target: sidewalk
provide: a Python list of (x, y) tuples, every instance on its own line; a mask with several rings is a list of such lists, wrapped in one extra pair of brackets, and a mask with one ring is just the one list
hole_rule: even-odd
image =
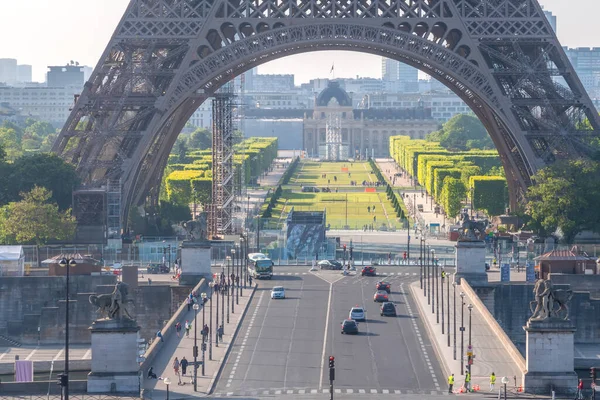
[[(441, 334), (441, 300), (440, 304), (440, 323), (436, 323), (436, 314), (431, 312), (431, 305), (427, 304), (427, 299), (420, 288), (420, 282), (416, 281), (409, 286), (419, 310), (419, 314), (423, 320), (442, 367), (446, 378), (451, 374), (455, 373), (455, 382), (454, 389), (458, 391), (464, 382), (464, 373), (467, 369), (467, 363), (465, 359), (461, 374), (461, 328), (461, 286), (456, 284), (456, 339), (454, 335), (454, 288), (450, 283), (450, 346), (448, 346), (447, 328), (448, 324), (447, 282), (444, 282), (444, 325), (445, 335)], [(514, 379), (516, 375), (516, 386), (522, 385), (522, 372), (507, 353), (502, 345), (496, 338), (495, 334), (485, 322), (474, 306), (472, 310), (472, 336), (471, 341), (473, 346), (474, 360), (472, 367), (472, 384), (478, 384), (482, 393), (489, 393), (489, 377), (492, 372), (497, 376), (495, 394), (500, 389), (502, 376), (507, 376), (510, 380), (508, 385), (509, 389), (514, 389), (515, 383)], [(472, 300), (465, 294), (464, 301), (464, 353), (465, 358), (469, 341), (469, 311), (467, 306)], [(456, 361), (454, 357), (454, 343), (456, 343)]]
[[(205, 355), (205, 376), (202, 375), (202, 366), (198, 366), (197, 377), (197, 392), (194, 392), (192, 377), (194, 373), (193, 361), (194, 331), (194, 311), (192, 310), (183, 315), (181, 322), (182, 326), (181, 337), (174, 336), (164, 338), (164, 347), (154, 363), (154, 373), (158, 376), (158, 380), (144, 378), (143, 385), (144, 393), (143, 397), (157, 400), (166, 398), (167, 387), (163, 380), (168, 377), (171, 382), (169, 386), (169, 399), (174, 400), (209, 395), (213, 389), (230, 351), (231, 345), (234, 341), (255, 291), (255, 287), (243, 289), (243, 296), (239, 296), (239, 303), (234, 306), (235, 313), (231, 313), (232, 296), (229, 300), (229, 323), (225, 322), (223, 339), (218, 344), (218, 348), (215, 344), (216, 322), (216, 300), (212, 307), (212, 325), (210, 336), (212, 343), (212, 360), (209, 360), (209, 342)], [(202, 337), (200, 333), (203, 325), (203, 311), (201, 307), (197, 312), (197, 328), (198, 361), (202, 360), (202, 353), (201, 349)], [(176, 356), (180, 362), (184, 355), (189, 363), (185, 376), (177, 377), (172, 366)], [(205, 311), (204, 319), (207, 325), (211, 325), (210, 317), (210, 301)], [(185, 337), (184, 323), (187, 319), (192, 326), (189, 337)], [(219, 324), (222, 323), (223, 308), (220, 296), (219, 301)], [(227, 318), (227, 296), (225, 296), (225, 321)], [(181, 384), (178, 383), (181, 378)]]

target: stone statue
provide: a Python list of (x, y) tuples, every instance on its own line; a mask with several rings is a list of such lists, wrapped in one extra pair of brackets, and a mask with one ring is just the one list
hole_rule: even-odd
[[(551, 280), (538, 279), (536, 282), (533, 289), (535, 300), (530, 303), (530, 310), (532, 311), (532, 315), (528, 321), (543, 321), (552, 318), (559, 318), (563, 320), (568, 320), (569, 314), (568, 302), (571, 300), (573, 294), (571, 290), (554, 289)], [(565, 310), (565, 315), (561, 318), (560, 312)], [(558, 309), (554, 308), (558, 305)], [(535, 309), (533, 308), (535, 303)]]
[(193, 240), (206, 240), (207, 234), (207, 212), (202, 212), (197, 215), (196, 220), (191, 220), (183, 223), (183, 227), (185, 228), (188, 235)]
[(122, 319), (126, 316), (127, 318), (132, 319), (125, 306), (127, 302), (132, 302), (128, 297), (128, 293), (129, 285), (122, 282), (117, 282), (113, 291), (111, 294), (93, 295), (89, 296), (89, 302), (97, 307), (100, 315), (108, 319)]
[(471, 220), (466, 212), (462, 214), (462, 225), (459, 231), (459, 241), (475, 241), (482, 240), (485, 233), (486, 226), (488, 225), (488, 220), (479, 221)]

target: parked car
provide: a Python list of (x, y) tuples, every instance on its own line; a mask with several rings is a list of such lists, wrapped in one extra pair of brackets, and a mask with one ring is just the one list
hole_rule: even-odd
[(319, 268), (323, 270), (341, 270), (344, 266), (339, 262), (335, 260), (322, 260), (318, 262), (318, 264)]
[(364, 266), (361, 272), (361, 276), (376, 276), (376, 268), (375, 268), (371, 266)]
[(380, 315), (383, 316), (393, 316), (395, 317), (397, 315), (396, 310), (394, 303), (390, 302), (383, 302), (380, 308)]
[(302, 192), (306, 192), (308, 193), (312, 192), (316, 193), (320, 192), (320, 189), (316, 188), (318, 187), (305, 186), (303, 187), (302, 188)]
[(170, 272), (169, 268), (165, 265), (161, 263), (152, 263), (147, 265), (147, 273), (150, 274), (168, 273)]

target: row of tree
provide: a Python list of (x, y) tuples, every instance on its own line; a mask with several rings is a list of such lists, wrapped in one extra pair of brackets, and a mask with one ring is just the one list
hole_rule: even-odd
[(0, 126), (0, 146), (4, 149), (6, 158), (12, 161), (24, 155), (39, 152), (49, 152), (57, 136), (57, 131), (50, 123), (28, 118), (22, 123), (18, 123), (6, 121)]

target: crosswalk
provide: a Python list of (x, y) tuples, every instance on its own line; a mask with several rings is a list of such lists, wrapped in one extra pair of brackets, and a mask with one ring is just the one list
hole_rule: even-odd
[[(391, 272), (387, 273), (384, 273), (376, 275), (379, 276), (384, 277), (389, 276), (418, 276), (419, 274), (420, 273), (412, 272)], [(310, 273), (304, 272), (276, 272), (275, 275), (283, 276), (300, 275), (307, 275)], [(350, 276), (356, 276), (354, 275), (347, 275)]]
[[(329, 394), (329, 389), (296, 389), (260, 389), (247, 391), (225, 392), (219, 392), (215, 393), (215, 396), (228, 397), (234, 396), (249, 397), (272, 395), (279, 395), (304, 394), (308, 395), (315, 394)], [(333, 390), (335, 394), (368, 394), (391, 395), (399, 395), (403, 394), (412, 395), (445, 395), (445, 392), (437, 390), (416, 390), (394, 389), (359, 389), (342, 388)]]

